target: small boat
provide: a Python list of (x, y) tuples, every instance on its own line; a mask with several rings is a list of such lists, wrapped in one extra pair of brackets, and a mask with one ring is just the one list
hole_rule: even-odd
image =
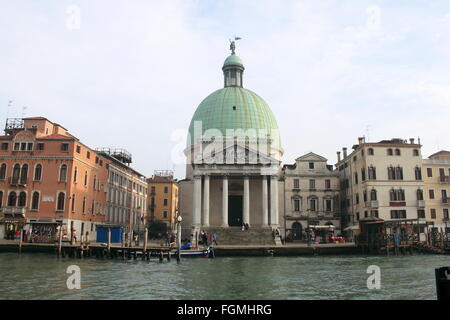
[[(182, 258), (193, 257), (207, 257), (214, 258), (214, 251), (213, 249), (210, 245), (209, 247), (201, 248), (192, 247), (191, 249), (181, 249), (180, 251), (180, 255)], [(174, 255), (177, 254), (178, 249), (171, 250)]]

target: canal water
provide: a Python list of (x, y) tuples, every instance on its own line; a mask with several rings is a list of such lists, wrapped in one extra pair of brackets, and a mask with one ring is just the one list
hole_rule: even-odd
[[(183, 259), (179, 265), (175, 260), (160, 263), (157, 259), (152, 261), (81, 259), (59, 259), (49, 254), (34, 254), (0, 253), (0, 299), (207, 299), (258, 299), (419, 299), (436, 299), (434, 269), (443, 266), (450, 266), (450, 256), (434, 255), (384, 256), (355, 256), (267, 257), (219, 257), (215, 259)], [(68, 290), (66, 282), (69, 276), (66, 272), (69, 265), (79, 265), (81, 273), (81, 289)], [(367, 268), (372, 265), (379, 266), (381, 273), (381, 289), (367, 289), (368, 276)]]

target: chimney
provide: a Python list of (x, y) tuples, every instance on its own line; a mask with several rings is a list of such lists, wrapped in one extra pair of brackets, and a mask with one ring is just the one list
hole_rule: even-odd
[(347, 148), (345, 147), (342, 148), (343, 152), (343, 158), (345, 159), (347, 156)]
[(411, 144), (414, 144), (415, 140), (414, 138), (411, 138), (409, 139)]
[(358, 137), (358, 141), (359, 145), (363, 144), (364, 142), (364, 137)]
[(339, 163), (341, 160), (341, 152), (337, 151), (337, 159)]

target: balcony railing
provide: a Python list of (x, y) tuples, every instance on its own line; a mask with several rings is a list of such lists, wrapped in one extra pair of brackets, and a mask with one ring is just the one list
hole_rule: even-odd
[(26, 209), (25, 207), (15, 207), (10, 206), (6, 207), (2, 207), (1, 210), (3, 215), (11, 215), (15, 217), (25, 217)]
[(366, 201), (366, 207), (373, 208), (377, 208), (379, 207), (379, 203), (378, 200), (369, 200), (371, 201)]
[(450, 205), (450, 198), (442, 198), (442, 203), (445, 204)]
[(9, 179), (10, 185), (15, 186), (26, 186), (28, 178), (20, 177), (18, 178), (14, 177), (10, 177)]
[(417, 207), (421, 208), (425, 208), (425, 201), (423, 200), (417, 200)]
[(450, 183), (450, 176), (440, 176), (440, 182), (443, 183)]

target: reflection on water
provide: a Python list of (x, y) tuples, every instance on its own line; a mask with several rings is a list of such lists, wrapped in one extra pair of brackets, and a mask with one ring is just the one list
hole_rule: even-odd
[[(174, 261), (160, 263), (156, 260), (148, 261), (97, 260), (92, 258), (82, 259), (60, 259), (48, 254), (32, 254), (0, 253), (0, 299), (250, 299), (436, 299), (434, 268), (450, 265), (450, 257), (433, 255), (395, 256), (374, 256), (370, 257), (360, 256), (333, 257), (327, 256), (305, 257), (236, 257), (209, 259), (184, 259), (179, 265)], [(66, 272), (67, 266), (77, 264), (81, 269), (81, 290), (67, 290), (66, 282), (69, 275)], [(366, 283), (369, 276), (366, 272), (368, 265), (378, 265), (381, 269), (381, 290), (368, 290)]]

